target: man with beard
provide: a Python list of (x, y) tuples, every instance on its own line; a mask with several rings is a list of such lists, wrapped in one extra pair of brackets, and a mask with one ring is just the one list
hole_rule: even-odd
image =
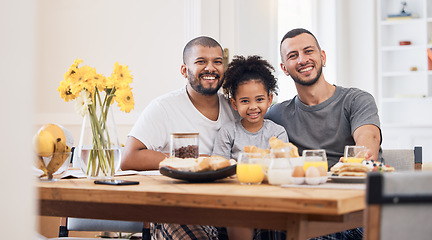
[[(223, 82), (224, 71), (223, 62), (223, 50), (219, 43), (210, 37), (201, 36), (191, 40), (185, 47), (183, 53), (183, 64), (181, 68), (181, 74), (188, 80), (186, 86), (154, 99), (144, 110), (130, 132), (123, 152), (121, 166), (121, 170), (150, 170), (159, 168), (159, 163), (169, 154), (170, 146), (170, 133), (199, 132), (199, 149), (200, 155), (210, 155), (213, 150), (214, 141), (218, 131), (223, 124), (237, 120), (239, 115), (231, 108), (228, 100), (218, 91)], [(218, 233), (216, 227), (169, 224), (152, 224), (150, 229), (154, 239), (218, 239)]]
[(145, 108), (129, 134), (122, 157), (121, 169), (146, 170), (158, 169), (161, 161), (169, 154), (170, 146), (170, 134), (178, 132), (199, 132), (200, 143), (199, 150), (201, 155), (208, 155), (212, 153), (214, 141), (217, 132), (223, 123), (234, 121), (238, 115), (231, 107), (228, 100), (218, 91), (223, 82), (224, 71), (223, 66), (223, 55), (222, 48), (217, 41), (211, 38), (202, 36), (191, 40), (185, 47), (183, 53), (183, 64), (181, 68), (181, 73), (188, 81), (185, 87), (166, 94), (155, 99)]
[[(329, 168), (339, 161), (343, 154), (345, 145), (362, 145), (367, 147), (368, 151), (366, 158), (375, 160), (379, 158), (381, 138), (380, 124), (377, 108), (373, 96), (366, 92), (355, 88), (348, 88), (332, 85), (325, 80), (322, 70), (326, 62), (326, 54), (320, 47), (316, 38), (312, 33), (304, 29), (293, 29), (284, 36), (280, 45), (280, 51), (282, 63), (280, 65), (285, 74), (294, 80), (298, 95), (291, 100), (273, 105), (266, 114), (267, 118), (285, 127), (292, 143), (298, 147), (300, 155), (304, 149), (326, 149)], [(359, 228), (319, 238), (323, 239), (361, 239), (363, 234)]]

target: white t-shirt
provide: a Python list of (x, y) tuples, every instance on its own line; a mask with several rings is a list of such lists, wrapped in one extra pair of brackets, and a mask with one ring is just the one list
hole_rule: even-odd
[(139, 140), (149, 149), (168, 153), (170, 149), (170, 133), (184, 133), (195, 132), (199, 133), (199, 150), (200, 154), (212, 154), (214, 142), (218, 131), (224, 123), (234, 121), (238, 119), (238, 114), (234, 111), (226, 98), (222, 94), (218, 93), (219, 99), (219, 115), (218, 120), (212, 121), (199, 112), (191, 102), (184, 87), (161, 96), (155, 99), (145, 108), (129, 134)]

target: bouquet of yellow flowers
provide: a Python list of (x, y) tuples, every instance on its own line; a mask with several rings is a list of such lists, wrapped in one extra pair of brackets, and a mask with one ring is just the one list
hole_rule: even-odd
[(110, 108), (115, 100), (122, 111), (129, 113), (134, 107), (134, 101), (131, 87), (128, 85), (132, 82), (133, 78), (127, 66), (121, 65), (117, 62), (110, 77), (106, 77), (96, 72), (96, 69), (86, 65), (79, 67), (83, 60), (77, 59), (64, 75), (64, 80), (60, 82), (60, 86), (57, 89), (60, 93), (61, 98), (67, 102), (71, 100), (76, 100), (75, 110), (82, 116), (89, 118), (92, 132), (92, 146), (89, 153), (84, 154), (78, 153), (79, 156), (88, 158), (86, 169), (86, 174), (92, 177), (96, 177), (101, 174), (105, 176), (112, 177), (115, 173), (114, 159), (116, 154), (111, 151), (114, 142), (110, 138), (106, 124)]

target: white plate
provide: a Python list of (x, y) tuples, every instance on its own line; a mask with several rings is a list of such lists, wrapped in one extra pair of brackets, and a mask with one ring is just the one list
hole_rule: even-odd
[(330, 178), (333, 182), (344, 183), (364, 183), (366, 181), (366, 177), (362, 177), (348, 176), (341, 176), (343, 177), (337, 176), (329, 176), (329, 180)]

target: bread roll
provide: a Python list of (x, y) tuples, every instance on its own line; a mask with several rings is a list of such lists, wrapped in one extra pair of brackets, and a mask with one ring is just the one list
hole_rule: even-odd
[(289, 154), (291, 158), (299, 157), (298, 150), (298, 149), (294, 144), (290, 143), (286, 143), (274, 136), (269, 139), (269, 144), (271, 149), (280, 149), (286, 147), (291, 147), (290, 153)]
[(165, 167), (180, 171), (189, 172), (199, 172), (208, 171), (212, 170), (212, 171), (224, 168), (233, 165), (231, 161), (221, 156), (214, 155), (209, 157), (189, 158), (180, 158), (172, 157), (166, 158), (160, 162), (159, 167)]
[(180, 171), (191, 172), (197, 172), (206, 171), (210, 169), (210, 163), (208, 158), (200, 157), (202, 158), (183, 158), (169, 157), (160, 162), (159, 167), (165, 167)]
[(213, 155), (215, 156), (208, 157), (210, 166), (211, 171), (212, 170), (216, 170), (221, 169), (227, 167), (231, 165), (230, 161), (221, 156)]

